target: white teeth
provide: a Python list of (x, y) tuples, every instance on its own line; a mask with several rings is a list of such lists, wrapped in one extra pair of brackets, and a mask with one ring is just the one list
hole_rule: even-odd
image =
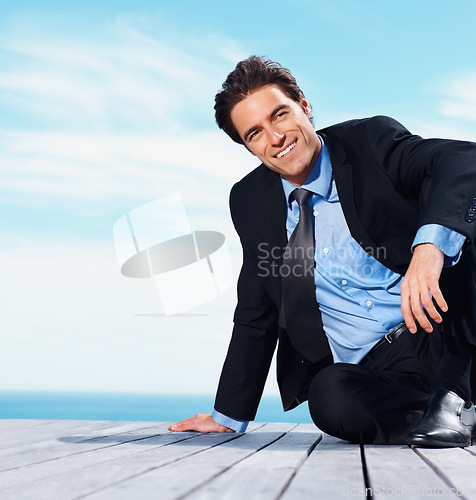
[(296, 143), (297, 142), (294, 142), (287, 147), (287, 148), (276, 155), (277, 158), (280, 158), (285, 155), (289, 152), (295, 147)]

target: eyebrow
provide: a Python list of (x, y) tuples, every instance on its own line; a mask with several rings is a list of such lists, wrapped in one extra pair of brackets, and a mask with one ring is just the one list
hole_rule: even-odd
[[(286, 104), (283, 104), (279, 105), (272, 111), (268, 117), (269, 120), (272, 120), (281, 110), (290, 108), (288, 107), (290, 106)], [(260, 127), (255, 125), (248, 129), (244, 135), (244, 140), (247, 141), (249, 136), (250, 135), (256, 130)]]

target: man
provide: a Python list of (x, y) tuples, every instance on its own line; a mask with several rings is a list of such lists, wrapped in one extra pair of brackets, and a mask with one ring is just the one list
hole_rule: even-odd
[(470, 375), (472, 353), (476, 340), (476, 247), (473, 241), (476, 225), (476, 144), (465, 142), (419, 138), (390, 118), (380, 117), (346, 122), (315, 132), (311, 122), (311, 108), (290, 72), (276, 63), (254, 56), (239, 63), (215, 98), (216, 123), (235, 141), (243, 145), (263, 163), (233, 187), (230, 198), (231, 214), (243, 247), (243, 264), (238, 284), (238, 297), (233, 334), (220, 379), (213, 415), (199, 415), (170, 426), (171, 431), (241, 432), (255, 415), (277, 341), (277, 374), (284, 410), (288, 410), (307, 400), (314, 423), (325, 432), (353, 442), (453, 447), (469, 445), (476, 432), (475, 413), (471, 400)]

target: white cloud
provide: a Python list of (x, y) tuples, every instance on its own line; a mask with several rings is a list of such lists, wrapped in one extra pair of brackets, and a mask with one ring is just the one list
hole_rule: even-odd
[(19, 36), (12, 32), (3, 36), (0, 42), (4, 68), (0, 73), (0, 88), (6, 100), (11, 100), (17, 112), (21, 108), (26, 117), (33, 115), (45, 121), (77, 130), (89, 123), (89, 128), (113, 127), (116, 131), (119, 124), (122, 129), (133, 129), (144, 126), (168, 130), (184, 118), (176, 116), (178, 112), (202, 113), (211, 123), (213, 95), (230, 67), (228, 59), (240, 53), (240, 44), (221, 35), (208, 35), (198, 42), (190, 38), (190, 49), (183, 50), (168, 43), (159, 34), (156, 38), (139, 30), (140, 20), (122, 17), (106, 33), (107, 37), (93, 41), (43, 33), (34, 35)]
[[(171, 193), (181, 193), (193, 230), (215, 230), (225, 233), (236, 266), (241, 257), (228, 213), (228, 195), (231, 185), (257, 163), (244, 149), (232, 144), (213, 124), (213, 96), (231, 66), (229, 61), (240, 53), (240, 45), (220, 34), (193, 41), (183, 37), (183, 51), (160, 34), (152, 37), (137, 19), (123, 17), (94, 39), (70, 37), (49, 32), (38, 23), (30, 30), (0, 34), (2, 61), (0, 72), (0, 111), (3, 115), (0, 136), (0, 201), (3, 205), (1, 241), (2, 283), (0, 299), (6, 312), (3, 317), (4, 343), (0, 358), (1, 389), (86, 390), (177, 392), (213, 392), (228, 342), (235, 298), (233, 290), (198, 309), (203, 316), (163, 318), (154, 282), (121, 277), (116, 261), (112, 238), (113, 219), (136, 206)], [(95, 218), (100, 220), (95, 236), (90, 236), (87, 224)], [(191, 370), (195, 373), (193, 387), (190, 382)], [(200, 349), (201, 359), (193, 355)]]
[[(221, 204), (222, 212), (226, 213), (228, 191), (232, 185), (257, 164), (256, 160), (243, 148), (233, 144), (219, 131), (200, 132), (184, 131), (175, 135), (161, 135), (128, 133), (119, 134), (105, 133), (101, 134), (79, 133), (42, 132), (0, 134), (0, 174), (2, 178), (1, 200), (7, 202), (13, 198), (22, 206), (36, 206), (40, 198), (43, 205), (56, 207), (66, 204), (69, 211), (82, 213), (84, 202), (97, 205), (102, 211), (108, 203), (129, 200), (150, 200), (178, 190), (196, 203), (216, 207), (216, 203)], [(212, 190), (216, 192), (216, 196), (210, 196)]]
[[(56, 207), (66, 204), (69, 212), (83, 213), (85, 202), (100, 204), (114, 200), (139, 200), (143, 202), (178, 190), (193, 194), (194, 200), (210, 203), (210, 192), (204, 193), (203, 186), (214, 187), (219, 193), (227, 193), (232, 184), (257, 164), (250, 155), (227, 139), (213, 124), (213, 95), (231, 66), (226, 60), (239, 54), (241, 45), (219, 34), (208, 34), (188, 52), (140, 30), (144, 19), (121, 16), (107, 32), (110, 38), (93, 41), (43, 34), (32, 36), (5, 35), (0, 45), (5, 55), (4, 69), (0, 71), (0, 105), (10, 110), (16, 124), (15, 128), (8, 127), (8, 117), (0, 133), (0, 170), (4, 181), (0, 190), (0, 199), (3, 203), (26, 206)], [(211, 199), (211, 205), (223, 202), (223, 195)], [(215, 55), (217, 43), (224, 55)]]
[(440, 110), (445, 116), (461, 118), (472, 121), (476, 121), (476, 69), (465, 74), (454, 77), (443, 83), (442, 93), (446, 96), (443, 101)]
[(419, 135), (425, 138), (440, 138), (460, 140), (474, 141), (476, 136), (476, 130), (472, 127), (462, 124), (460, 119), (454, 121), (447, 119), (435, 119), (431, 121), (427, 120), (423, 120), (412, 115), (402, 122), (408, 127), (411, 132)]

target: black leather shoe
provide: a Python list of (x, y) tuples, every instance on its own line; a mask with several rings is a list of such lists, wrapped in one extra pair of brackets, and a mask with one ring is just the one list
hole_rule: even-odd
[(465, 401), (453, 392), (442, 388), (431, 391), (427, 404), (424, 416), (421, 421), (411, 432), (407, 439), (407, 444), (416, 446), (427, 447), (459, 447), (470, 446), (473, 437), (476, 437), (476, 416), (475, 409), (473, 405), (469, 409), (465, 407)]

